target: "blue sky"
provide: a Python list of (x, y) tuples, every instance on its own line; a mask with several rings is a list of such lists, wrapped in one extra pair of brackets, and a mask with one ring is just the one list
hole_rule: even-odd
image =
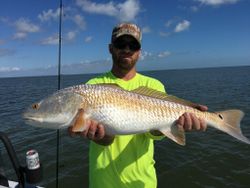
[[(121, 0), (117, 1), (101, 0), (63, 0), (63, 25), (62, 30), (63, 34), (62, 57), (62, 72), (66, 74), (104, 72), (110, 69), (111, 61), (108, 46), (113, 26), (124, 21), (133, 22), (139, 25), (143, 32), (142, 53), (138, 66), (138, 70), (169, 69), (192, 68), (223, 66), (233, 66), (250, 65), (250, 0), (168, 0), (164, 1), (142, 0)], [(44, 75), (57, 73), (56, 67), (58, 60), (58, 29), (59, 1), (43, 0), (2, 0), (0, 7), (0, 77), (7, 76)]]

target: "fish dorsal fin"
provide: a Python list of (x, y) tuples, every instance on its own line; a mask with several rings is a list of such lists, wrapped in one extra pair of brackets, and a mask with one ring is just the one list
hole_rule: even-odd
[(177, 97), (173, 95), (167, 95), (167, 99), (165, 100), (169, 100), (168, 101), (177, 103), (187, 106), (194, 108), (197, 108), (197, 104), (194, 103), (190, 101), (183, 99)]
[(101, 83), (99, 84), (94, 84), (96, 85), (108, 87), (121, 89), (124, 89), (117, 84), (115, 83)]
[(143, 86), (142, 86), (140, 87), (139, 87), (131, 91), (131, 92), (146, 96), (152, 97), (156, 98), (165, 100), (164, 99), (166, 98), (167, 94), (163, 92)]
[(166, 93), (153, 89), (143, 86), (141, 86), (134, 90), (131, 91), (133, 92), (142, 95), (159, 99), (164, 100), (171, 102), (173, 102), (187, 106), (194, 107), (198, 106), (196, 104), (191, 102), (177, 97), (172, 95), (167, 95)]

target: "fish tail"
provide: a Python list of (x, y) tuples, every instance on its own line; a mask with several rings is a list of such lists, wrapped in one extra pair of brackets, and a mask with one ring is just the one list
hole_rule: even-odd
[(216, 114), (218, 114), (221, 120), (222, 119), (225, 121), (218, 127), (219, 126), (215, 126), (220, 129), (222, 131), (228, 134), (245, 143), (250, 144), (250, 140), (243, 135), (240, 127), (240, 123), (242, 119), (244, 116), (244, 112), (243, 112), (239, 110), (225, 110), (227, 111), (216, 112)]

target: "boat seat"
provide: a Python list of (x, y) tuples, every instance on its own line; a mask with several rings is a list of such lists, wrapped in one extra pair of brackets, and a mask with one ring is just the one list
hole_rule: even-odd
[(9, 187), (8, 179), (4, 176), (5, 175), (0, 174), (0, 185), (2, 186)]

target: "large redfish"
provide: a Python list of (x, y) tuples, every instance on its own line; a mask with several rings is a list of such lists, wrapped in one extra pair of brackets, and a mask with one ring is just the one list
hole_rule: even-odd
[[(176, 126), (175, 122), (183, 113), (187, 112), (195, 114), (199, 118), (205, 120), (207, 124), (228, 134), (250, 145), (250, 140), (243, 136), (240, 127), (240, 122), (244, 115), (243, 111), (237, 110), (229, 110), (213, 113), (200, 111), (195, 108), (193, 103), (144, 87), (140, 87), (132, 91), (126, 91), (114, 85), (101, 85), (79, 85), (66, 88), (59, 91), (38, 103), (32, 105), (24, 114), (27, 124), (47, 128), (60, 128), (67, 127), (74, 124), (73, 131), (77, 132), (85, 130), (84, 126), (87, 119), (93, 119), (103, 124), (105, 128), (106, 133), (110, 135), (122, 135), (142, 133), (154, 130), (158, 130), (171, 139), (181, 145), (185, 145), (185, 132)], [(79, 110), (84, 112), (82, 117), (76, 121), (75, 120)]]

